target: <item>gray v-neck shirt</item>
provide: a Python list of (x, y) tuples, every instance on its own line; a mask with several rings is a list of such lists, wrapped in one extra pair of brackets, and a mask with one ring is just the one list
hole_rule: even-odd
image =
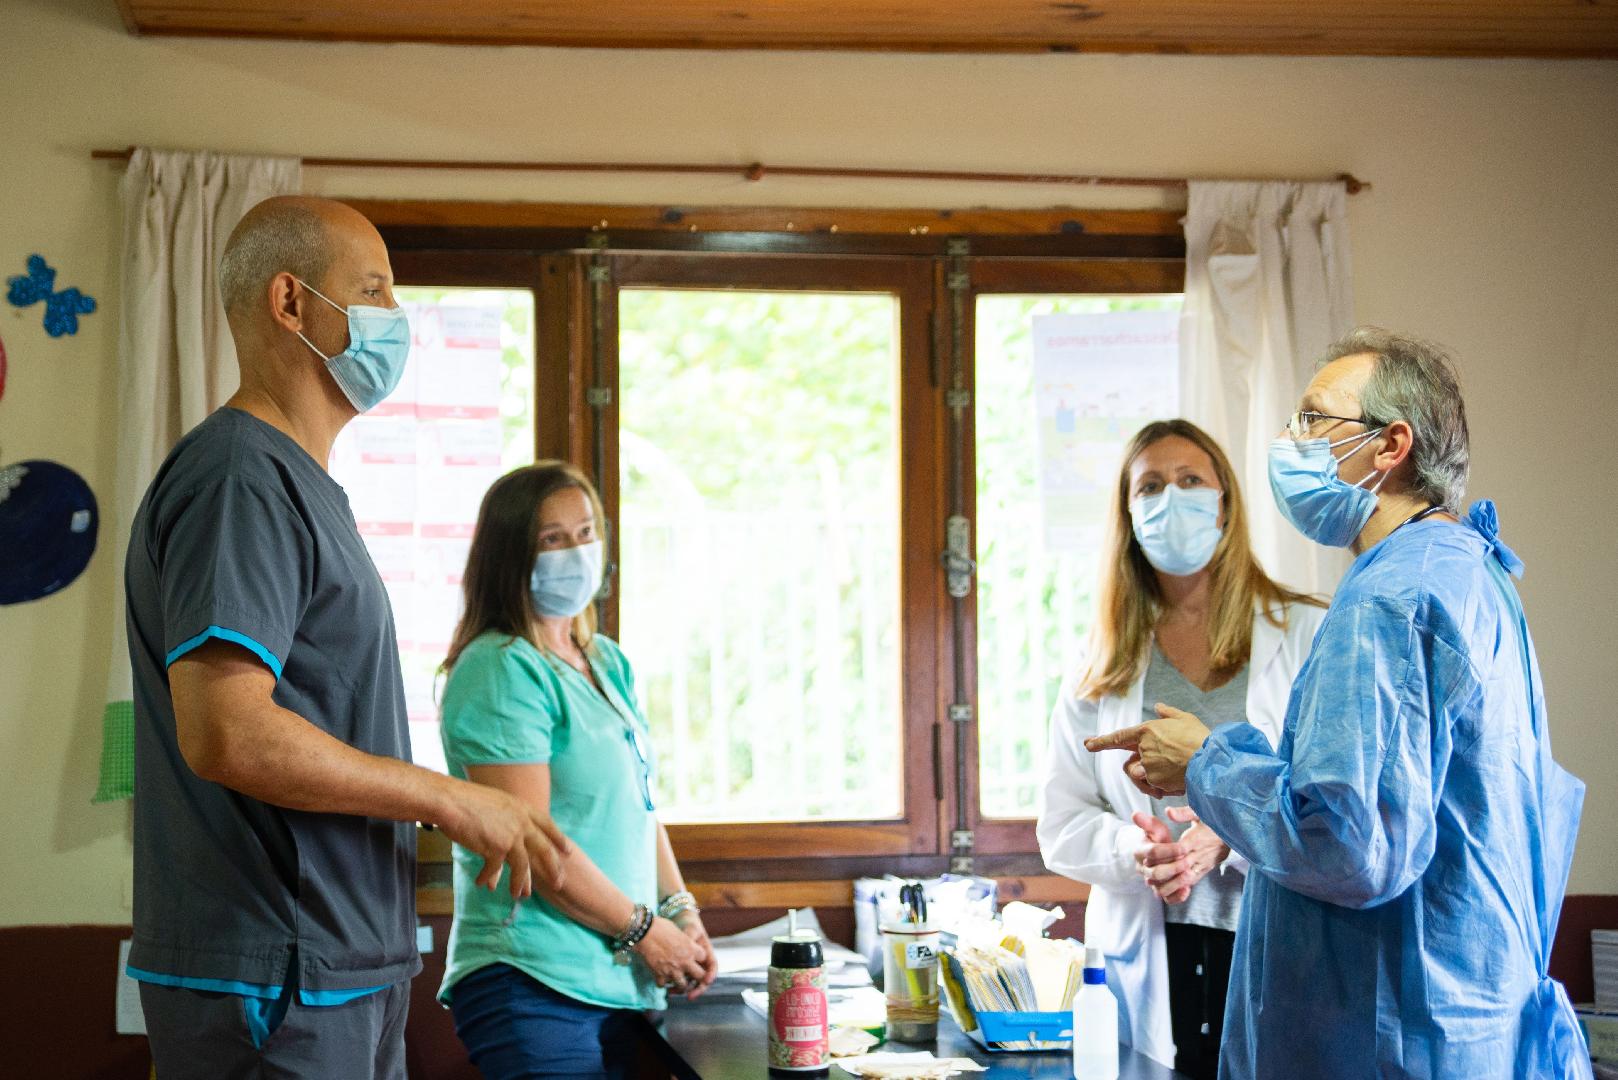
[[(1246, 703), (1249, 673), (1246, 664), (1229, 682), (1208, 692), (1201, 690), (1186, 679), (1154, 642), (1143, 686), (1142, 710), (1145, 720), (1157, 719), (1155, 705), (1160, 702), (1196, 715), (1211, 729), (1225, 723), (1246, 722)], [(1237, 871), (1222, 871), (1217, 867), (1193, 888), (1187, 903), (1165, 906), (1165, 922), (1236, 930), (1245, 878)], [(1188, 805), (1184, 795), (1152, 800), (1152, 813), (1167, 823), (1176, 840), (1191, 827), (1167, 820), (1167, 807)]]

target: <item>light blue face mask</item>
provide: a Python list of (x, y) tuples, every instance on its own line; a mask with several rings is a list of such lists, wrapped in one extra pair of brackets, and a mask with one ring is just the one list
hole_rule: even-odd
[[(1361, 486), (1375, 474), (1370, 474), (1352, 486), (1339, 477), (1339, 465), (1368, 445), (1384, 428), (1379, 428), (1333, 442), (1322, 439), (1295, 440), (1285, 434), (1271, 443), (1267, 462), (1272, 493), (1280, 513), (1307, 538), (1329, 547), (1345, 547), (1354, 542), (1376, 509), (1378, 491), (1388, 475), (1383, 471), (1370, 486)], [(1340, 460), (1331, 452), (1336, 448), (1356, 441), (1358, 445)]]
[(363, 305), (351, 305), (345, 309), (302, 280), (297, 279), (311, 292), (348, 317), (350, 345), (338, 355), (326, 356), (299, 331), (299, 338), (326, 362), (327, 370), (357, 412), (364, 413), (376, 407), (396, 389), (405, 371), (411, 343), (411, 334), (406, 314), (402, 308), (385, 308)]
[(530, 590), (535, 609), (540, 616), (570, 618), (583, 612), (599, 591), (602, 578), (604, 547), (599, 540), (573, 547), (542, 552), (537, 556), (530, 580)]
[(1174, 576), (1185, 576), (1197, 573), (1207, 566), (1222, 536), (1218, 518), (1222, 496), (1220, 492), (1209, 489), (1187, 489), (1170, 486), (1158, 494), (1140, 497), (1130, 507), (1133, 533), (1148, 561), (1159, 572)]

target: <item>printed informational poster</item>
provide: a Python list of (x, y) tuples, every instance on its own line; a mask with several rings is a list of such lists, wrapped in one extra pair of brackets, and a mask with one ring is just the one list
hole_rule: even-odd
[(1039, 452), (1039, 478), (1046, 548), (1051, 552), (1094, 550), (1099, 546), (1107, 501), (1115, 484), (1123, 445), (1147, 422), (1178, 414), (1178, 310), (1034, 316), (1032, 323), (1034, 362), (1034, 395)]
[(496, 297), (480, 303), (464, 298), (436, 303), (404, 303), (414, 333), (410, 361), (401, 384), (386, 401), (347, 426), (333, 450), (332, 475), (347, 491), (354, 517), (388, 593), (398, 635), (414, 753), (418, 763), (443, 769), (434, 698), (435, 672), (443, 660), (462, 607), (461, 579), (482, 496), (502, 472), (502, 300)]

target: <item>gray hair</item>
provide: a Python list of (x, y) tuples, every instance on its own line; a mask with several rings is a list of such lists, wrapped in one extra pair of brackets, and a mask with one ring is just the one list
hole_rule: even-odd
[(276, 200), (269, 205), (261, 204), (251, 209), (231, 233), (219, 263), (218, 280), (222, 302), (227, 314), (244, 314), (255, 301), (262, 299), (266, 284), (277, 273), (288, 272), (317, 287), (332, 263), (332, 249), (325, 222), (318, 212), (291, 200)]
[(1410, 459), (1414, 469), (1414, 491), (1431, 502), (1458, 513), (1464, 499), (1470, 464), (1468, 427), (1458, 379), (1448, 352), (1440, 345), (1373, 326), (1361, 326), (1327, 348), (1321, 364), (1352, 355), (1371, 354), (1375, 359), (1374, 368), (1359, 394), (1362, 415), (1371, 428), (1402, 420), (1408, 423), (1415, 435)]

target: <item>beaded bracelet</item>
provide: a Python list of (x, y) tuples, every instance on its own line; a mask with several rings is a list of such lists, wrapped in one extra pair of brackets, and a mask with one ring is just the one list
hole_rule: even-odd
[(680, 915), (688, 912), (697, 913), (699, 909), (694, 896), (690, 891), (682, 890), (671, 894), (663, 899), (658, 907), (657, 914), (662, 917), (671, 921)]
[(633, 950), (645, 937), (651, 928), (655, 915), (645, 904), (636, 904), (629, 922), (626, 927), (611, 943), (615, 963), (626, 966), (630, 963)]

